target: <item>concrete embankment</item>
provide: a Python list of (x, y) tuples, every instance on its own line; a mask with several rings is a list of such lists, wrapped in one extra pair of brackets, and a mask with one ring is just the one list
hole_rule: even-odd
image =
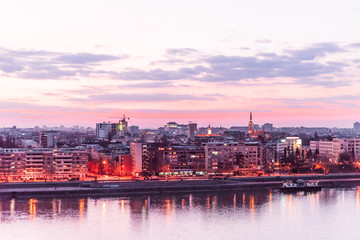
[(11, 198), (34, 197), (68, 197), (91, 196), (122, 196), (140, 194), (179, 193), (184, 192), (216, 191), (229, 190), (262, 189), (260, 188), (279, 188), (284, 180), (291, 179), (296, 179), (300, 178), (308, 180), (317, 180), (322, 187), (329, 187), (333, 188), (340, 187), (345, 187), (360, 186), (360, 174), (339, 174), (335, 175), (311, 175), (256, 177), (242, 177), (226, 179), (217, 179), (165, 181), (150, 181), (128, 182), (115, 181), (89, 182), (58, 182), (36, 183), (0, 183), (0, 197)]

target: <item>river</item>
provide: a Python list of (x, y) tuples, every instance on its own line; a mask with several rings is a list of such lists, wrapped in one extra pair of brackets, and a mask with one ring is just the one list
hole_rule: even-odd
[(19, 199), (0, 199), (0, 240), (43, 240), (84, 239), (88, 240), (113, 239), (145, 239), (149, 240), (162, 239), (294, 239), (360, 239), (360, 186), (355, 188), (327, 189), (313, 193), (281, 193), (276, 190), (255, 190), (184, 194), (167, 194), (126, 197), (106, 198), (41, 198)]

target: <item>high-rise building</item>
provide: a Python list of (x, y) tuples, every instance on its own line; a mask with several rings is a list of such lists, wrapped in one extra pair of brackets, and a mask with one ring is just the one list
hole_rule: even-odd
[(138, 173), (142, 172), (143, 170), (142, 166), (143, 162), (143, 146), (144, 144), (140, 142), (131, 142), (130, 145), (130, 153), (132, 157), (132, 171)]
[(193, 140), (195, 137), (197, 133), (197, 123), (192, 123), (191, 121), (188, 125), (188, 138)]
[(360, 123), (358, 122), (356, 122), (352, 125), (354, 126), (354, 130), (359, 131), (360, 131)]
[(134, 135), (139, 133), (139, 126), (131, 126), (129, 127), (129, 131), (131, 135), (131, 136), (135, 136)]
[(102, 122), (104, 123), (97, 123), (96, 126), (96, 137), (99, 139), (108, 139), (115, 135), (117, 131), (117, 129), (119, 124), (117, 123), (108, 123)]
[(57, 142), (57, 136), (58, 132), (54, 131), (42, 131), (41, 133), (40, 131), (39, 141), (39, 145), (42, 147), (47, 148), (51, 148), (55, 146)]

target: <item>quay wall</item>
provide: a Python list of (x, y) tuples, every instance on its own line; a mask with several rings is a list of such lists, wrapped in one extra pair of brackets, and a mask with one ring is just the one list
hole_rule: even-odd
[(236, 190), (242, 190), (272, 188), (275, 189), (279, 188), (284, 180), (291, 179), (296, 179), (300, 178), (308, 180), (315, 180), (319, 181), (319, 185), (326, 188), (335, 188), (360, 186), (360, 174), (344, 174), (331, 177), (331, 175), (323, 175), (293, 176), (260, 177), (246, 178), (238, 178), (201, 180), (153, 181), (126, 182), (122, 181), (108, 181), (86, 182), (58, 182), (36, 183), (0, 183), (0, 197), (5, 198), (53, 197), (57, 197), (102, 196), (123, 196), (141, 194), (186, 193), (190, 192)]

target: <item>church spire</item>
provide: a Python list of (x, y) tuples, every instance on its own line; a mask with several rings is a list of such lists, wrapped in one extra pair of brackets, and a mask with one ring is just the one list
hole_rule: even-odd
[(252, 119), (252, 112), (250, 112), (250, 119), (248, 127), (248, 132), (250, 135), (254, 135), (254, 131), (255, 133)]

